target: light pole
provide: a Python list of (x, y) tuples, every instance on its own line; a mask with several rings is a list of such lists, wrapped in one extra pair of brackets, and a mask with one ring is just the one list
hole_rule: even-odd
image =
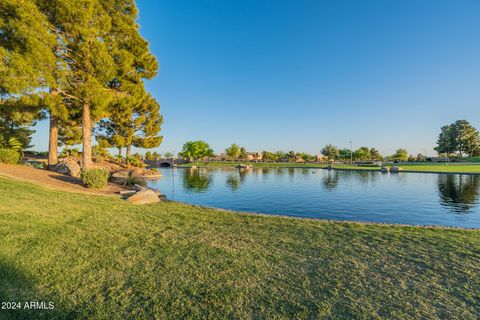
[(349, 141), (350, 145), (350, 150), (351, 164), (353, 164), (353, 152), (352, 141)]

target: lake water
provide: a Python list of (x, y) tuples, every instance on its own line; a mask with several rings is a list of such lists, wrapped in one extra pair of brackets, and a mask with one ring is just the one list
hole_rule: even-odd
[(240, 211), (314, 218), (422, 225), (435, 225), (480, 228), (480, 176), (412, 173), (387, 174), (378, 172), (342, 171), (318, 169), (281, 168), (242, 170), (230, 168), (200, 169), (179, 168), (169, 169), (160, 169), (163, 178), (148, 181), (149, 186), (159, 189), (169, 199), (187, 203)]

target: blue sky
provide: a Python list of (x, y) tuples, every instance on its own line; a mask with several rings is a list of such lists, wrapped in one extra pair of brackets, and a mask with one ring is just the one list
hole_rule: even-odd
[[(209, 142), (218, 153), (234, 142), (252, 151), (271, 150), (292, 150), (316, 153), (328, 142), (347, 148), (351, 139), (354, 147), (374, 146), (384, 153), (393, 153), (398, 147), (405, 147), (412, 153), (431, 153), (441, 126), (459, 119), (466, 119), (480, 129), (480, 1), (466, 1), (327, 1), (239, 0), (153, 1), (139, 1), (141, 33), (149, 42), (153, 53), (158, 57), (160, 68), (158, 76), (147, 84), (147, 88), (159, 101), (165, 122), (162, 129), (164, 141), (157, 151), (179, 151), (186, 140), (201, 139)], [(33, 142), (37, 149), (47, 150), (47, 122), (39, 123)]]

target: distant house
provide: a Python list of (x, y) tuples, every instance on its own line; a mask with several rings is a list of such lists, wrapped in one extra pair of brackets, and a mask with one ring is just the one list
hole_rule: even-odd
[(295, 163), (303, 163), (306, 161), (300, 156), (295, 156)]
[(251, 153), (247, 153), (247, 157), (246, 160), (251, 161), (261, 161), (263, 158), (263, 154), (260, 152), (249, 152)]
[(318, 162), (323, 162), (328, 160), (327, 157), (321, 154), (317, 155), (316, 156), (315, 161)]
[(420, 155), (419, 153), (416, 157), (416, 161), (420, 162), (424, 162), (427, 161), (427, 157), (424, 155), (420, 153)]

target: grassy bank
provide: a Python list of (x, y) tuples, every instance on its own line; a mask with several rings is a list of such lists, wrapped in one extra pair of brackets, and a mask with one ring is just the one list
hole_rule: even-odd
[(449, 164), (441, 163), (416, 163), (412, 164), (400, 164), (399, 166), (406, 170), (418, 171), (423, 172), (430, 172), (447, 173), (451, 172), (466, 173), (480, 173), (480, 164), (456, 163), (447, 163)]
[(51, 301), (55, 303), (54, 311), (0, 311), (0, 319), (40, 318), (93, 319), (264, 318), (338, 318), (342, 319), (359, 318), (414, 319), (429, 318), (464, 319), (477, 317), (480, 309), (480, 231), (329, 222), (268, 216), (240, 214), (173, 203), (143, 206), (130, 205), (119, 199), (48, 190), (35, 185), (0, 178), (0, 301)]
[[(407, 171), (449, 173), (471, 173), (480, 174), (480, 164), (464, 163), (448, 163), (447, 165), (444, 163), (402, 163), (400, 164), (395, 164)], [(284, 167), (289, 168), (293, 167), (304, 168), (326, 168), (328, 164), (320, 164), (310, 163), (306, 164), (298, 163), (272, 163), (268, 162), (266, 163), (261, 162), (257, 163), (247, 163), (252, 165), (253, 168), (282, 168)], [(196, 165), (200, 167), (232, 167), (239, 164), (240, 162), (233, 163), (231, 162), (199, 162), (197, 163), (192, 163), (183, 165), (179, 165), (179, 167), (191, 167), (192, 165)], [(380, 166), (359, 166), (344, 164), (336, 164), (331, 166), (335, 169), (344, 170), (363, 170), (380, 171)], [(391, 167), (391, 164), (386, 165)]]

